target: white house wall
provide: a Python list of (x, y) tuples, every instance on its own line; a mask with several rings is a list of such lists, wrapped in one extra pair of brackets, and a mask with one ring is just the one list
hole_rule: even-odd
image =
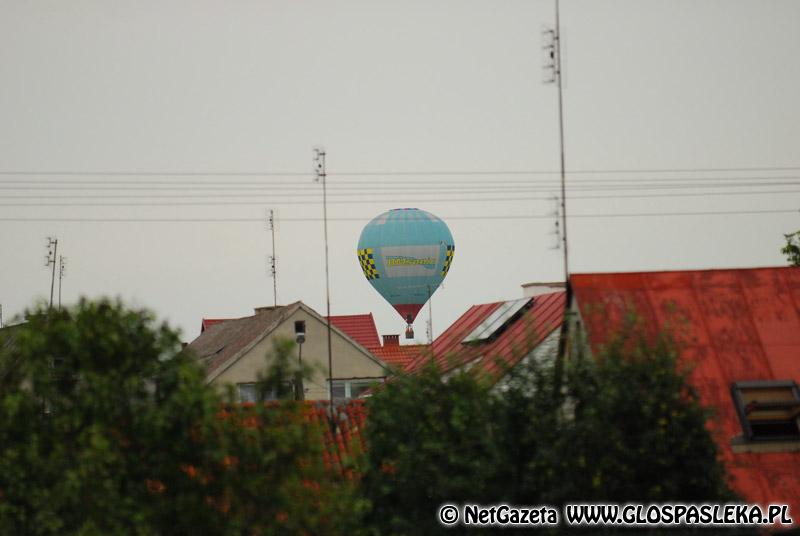
[[(212, 380), (215, 385), (256, 382), (259, 372), (264, 371), (267, 365), (266, 356), (273, 354), (273, 341), (276, 336), (295, 340), (294, 321), (305, 320), (305, 342), (302, 346), (302, 360), (313, 367), (314, 371), (311, 381), (305, 381), (306, 400), (328, 399), (327, 379), (328, 373), (327, 326), (321, 319), (300, 308), (267, 336)], [(332, 335), (333, 361), (333, 379), (370, 378), (384, 378), (386, 373), (381, 363), (368, 355), (355, 343), (333, 330)], [(296, 345), (294, 352), (297, 358), (299, 349)]]

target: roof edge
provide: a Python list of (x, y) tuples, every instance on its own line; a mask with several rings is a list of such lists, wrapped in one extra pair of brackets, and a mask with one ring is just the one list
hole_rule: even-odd
[[(235, 364), (240, 359), (267, 336), (275, 330), (285, 319), (296, 311), (303, 304), (299, 301), (282, 307), (278, 321), (272, 323), (261, 333), (255, 337), (251, 342), (246, 345), (223, 364), (215, 369), (211, 374), (207, 375), (205, 383), (209, 384), (225, 371)], [(252, 317), (243, 317), (247, 319)], [(292, 310), (287, 312), (290, 308)], [(260, 313), (256, 313), (255, 316)]]

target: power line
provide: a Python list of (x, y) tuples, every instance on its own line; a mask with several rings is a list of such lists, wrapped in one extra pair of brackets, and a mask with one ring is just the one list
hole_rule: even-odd
[[(26, 195), (0, 196), (0, 200), (79, 199), (203, 199), (237, 198), (246, 197), (251, 201), (232, 203), (260, 205), (266, 201), (252, 201), (253, 198), (266, 198), (271, 200), (271, 194), (184, 194), (73, 194), (51, 195), (42, 194)], [(602, 199), (637, 198), (641, 199), (654, 198), (684, 197), (728, 196), (795, 193), (800, 194), (800, 190), (787, 190), (729, 191), (664, 193), (660, 192), (640, 194), (582, 195), (570, 195), (569, 199)], [(551, 196), (539, 197), (525, 196), (509, 197), (451, 198), (421, 199), (425, 202), (472, 202), (495, 201), (537, 200), (547, 201), (552, 200)], [(329, 203), (342, 204), (375, 203), (380, 200), (362, 199), (329, 201)], [(311, 201), (287, 200), (289, 201), (277, 201), (278, 204), (291, 204), (298, 205), (311, 204)], [(39, 203), (0, 203), (0, 206), (40, 206)], [(393, 201), (412, 202), (420, 198), (393, 197)], [(198, 203), (198, 206), (222, 204), (228, 204), (224, 202), (214, 203)], [(506, 192), (480, 192), (482, 196), (486, 193), (497, 195)], [(82, 204), (78, 206), (103, 206), (100, 204)], [(72, 204), (65, 204), (62, 206), (76, 206)]]
[[(154, 176), (173, 177), (256, 177), (260, 176), (277, 177), (312, 177), (313, 173), (305, 171), (170, 171), (94, 170), (1, 170), (0, 176), (93, 176), (144, 177)], [(459, 176), (471, 175), (475, 176), (504, 175), (508, 176), (519, 175), (559, 175), (560, 170), (538, 170), (534, 169), (520, 170), (499, 169), (501, 170), (381, 170), (329, 172), (328, 176), (344, 177), (369, 176)], [(799, 171), (800, 166), (730, 166), (728, 167), (646, 168), (566, 169), (567, 174), (657, 173), (722, 173), (760, 171)]]
[[(148, 189), (143, 186), (168, 186), (164, 189), (191, 188), (201, 188), (205, 186), (222, 187), (226, 188), (254, 186), (265, 188), (311, 190), (311, 185), (290, 181), (181, 181), (127, 180), (123, 181), (93, 180), (18, 180), (0, 180), (4, 190), (47, 189), (38, 187), (43, 185), (61, 187), (69, 187), (99, 185), (103, 188), (79, 188), (88, 190), (99, 189), (128, 189), (128, 185), (132, 185), (139, 189)], [(387, 183), (381, 184), (374, 181), (338, 181), (331, 187), (335, 190), (371, 189), (408, 189), (408, 186), (438, 188), (499, 188), (553, 184), (557, 180), (508, 180), (498, 181), (474, 180), (405, 180), (400, 183)], [(740, 181), (759, 181), (800, 179), (799, 175), (778, 175), (772, 176), (722, 177), (618, 177), (572, 178), (569, 183), (590, 184), (645, 182), (651, 184), (694, 181), (703, 181), (724, 182), (734, 184)]]
[[(12, 207), (16, 208), (29, 207), (95, 207), (99, 208), (108, 207), (168, 207), (191, 206), (261, 206), (268, 202), (264, 201), (200, 201), (178, 202), (105, 202), (101, 203), (75, 202), (55, 203), (51, 202), (31, 203), (0, 203), (0, 207)], [(473, 203), (508, 202), (530, 200), (538, 200), (539, 198), (520, 197), (506, 198), (487, 198), (483, 197), (470, 199), (419, 199), (413, 200), (391, 199), (395, 202), (406, 203), (416, 203), (420, 202), (431, 203)], [(350, 205), (355, 204), (372, 204), (381, 203), (381, 200), (338, 200), (328, 201), (328, 204)], [(274, 205), (299, 205), (311, 206), (312, 202), (306, 201), (269, 201)]]
[[(448, 194), (468, 194), (546, 192), (552, 191), (556, 184), (548, 186), (538, 185), (506, 187), (490, 186), (480, 187), (476, 186), (466, 187), (456, 185), (450, 186), (438, 186), (431, 189), (417, 189), (410, 193), (408, 187), (396, 186), (384, 188), (338, 188), (328, 196), (355, 196), (409, 194), (419, 195)], [(620, 184), (602, 184), (584, 183), (572, 185), (566, 188), (570, 191), (608, 191), (641, 190), (717, 188), (752, 188), (770, 186), (789, 186), (800, 185), (800, 180), (784, 180), (777, 179), (772, 182), (763, 181), (751, 182), (731, 182), (727, 183), (713, 182), (659, 183), (655, 181), (647, 184), (641, 183), (636, 185)], [(154, 187), (128, 186), (120, 188), (107, 186), (101, 187), (67, 186), (52, 187), (30, 186), (16, 187), (0, 186), (0, 190), (17, 191), (79, 191), (96, 192), (100, 191), (119, 192), (147, 191), (166, 192), (182, 191), (182, 187)], [(234, 191), (247, 192), (270, 191), (273, 187), (265, 186), (233, 187), (229, 186), (199, 186), (188, 189), (188, 191)], [(319, 193), (305, 189), (296, 192), (278, 191), (269, 194), (280, 197), (319, 197)]]
[[(172, 201), (160, 202), (156, 201), (134, 202), (79, 202), (75, 201), (61, 202), (0, 203), (0, 207), (22, 208), (27, 207), (170, 207), (193, 206), (261, 206), (268, 202), (267, 200), (254, 200), (224, 201), (220, 200), (208, 201)], [(776, 190), (772, 191), (703, 192), (695, 193), (616, 194), (612, 195), (590, 195), (568, 196), (570, 200), (604, 200), (665, 198), (676, 197), (706, 197), (748, 195), (770, 195), (791, 193), (800, 194), (800, 190)], [(553, 197), (514, 196), (516, 197), (489, 197), (452, 199), (452, 198), (418, 199), (393, 198), (392, 202), (405, 203), (476, 203), (542, 201), (551, 201)], [(350, 205), (357, 204), (375, 204), (383, 201), (372, 199), (361, 199), (357, 200), (331, 200), (328, 204)], [(270, 204), (309, 206), (316, 203), (309, 201), (287, 200), (269, 200)], [(208, 199), (216, 196), (203, 196)]]
[(207, 171), (116, 171), (108, 170), (104, 171), (46, 170), (36, 171), (34, 170), (4, 170), (0, 172), (0, 176), (99, 176), (172, 176), (177, 177), (208, 176), (218, 177), (219, 176), (274, 176), (278, 177), (301, 176), (310, 177), (312, 173), (306, 172), (284, 171), (252, 171), (248, 172), (244, 171), (213, 172)]
[[(100, 223), (110, 222), (131, 223), (249, 223), (256, 222), (263, 223), (263, 218), (119, 218), (53, 217), (0, 217), (0, 221), (11, 222), (61, 222)], [(637, 217), (672, 217), (695, 216), (725, 216), (748, 215), (781, 214), (800, 214), (800, 210), (794, 209), (735, 210), (725, 211), (670, 212), (604, 213), (582, 213), (569, 215), (569, 219), (591, 219)], [(458, 216), (442, 217), (443, 220), (519, 220), (552, 219), (552, 214), (535, 215), (497, 215), (475, 216)], [(363, 217), (329, 217), (327, 221), (354, 222), (360, 222), (369, 221), (373, 216)], [(281, 219), (287, 222), (322, 222), (324, 218), (315, 218), (298, 217)]]
[[(140, 189), (147, 189), (143, 186), (157, 186), (197, 188), (205, 186), (226, 187), (224, 188), (254, 186), (284, 189), (310, 190), (312, 186), (295, 181), (210, 181), (118, 180), (114, 181), (104, 180), (0, 180), (0, 185), (4, 185), (3, 189), (12, 190), (44, 185), (55, 186), (82, 186), (101, 185), (103, 190), (113, 188), (122, 190), (127, 189), (128, 185), (133, 185)], [(373, 180), (339, 181), (331, 188), (344, 190), (355, 189), (407, 189), (407, 186), (441, 188), (447, 187), (462, 188), (490, 188), (517, 187), (524, 185), (553, 184), (557, 179), (544, 180), (519, 179), (498, 181), (476, 180), (405, 180), (400, 183), (377, 183)], [(572, 178), (570, 183), (589, 184), (645, 182), (652, 184), (693, 181), (707, 181), (735, 183), (739, 181), (757, 181), (795, 179), (800, 179), (798, 175), (710, 177), (705, 176), (659, 177), (618, 177)], [(95, 188), (84, 188), (90, 190)]]

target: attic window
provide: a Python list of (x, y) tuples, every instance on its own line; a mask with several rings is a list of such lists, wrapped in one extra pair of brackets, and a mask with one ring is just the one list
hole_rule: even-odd
[(521, 311), (532, 306), (534, 299), (529, 297), (521, 299), (509, 301), (505, 302), (501, 305), (478, 326), (463, 339), (462, 343), (470, 343), (486, 341), (498, 335), (511, 324), (521, 316)]
[[(246, 403), (252, 403), (279, 400), (279, 394), (275, 388), (264, 391), (260, 391), (258, 385), (254, 382), (250, 382), (248, 383), (238, 383), (237, 386), (239, 402)], [(285, 392), (291, 393), (293, 389), (291, 382), (284, 382), (284, 386)]]
[(357, 398), (367, 390), (376, 384), (376, 379), (367, 379), (363, 380), (333, 380), (333, 397), (334, 401), (342, 401), (348, 399)]
[(732, 385), (732, 394), (743, 430), (745, 439), (751, 441), (777, 441), (800, 440), (800, 390), (794, 381), (760, 381), (756, 382), (737, 382)]

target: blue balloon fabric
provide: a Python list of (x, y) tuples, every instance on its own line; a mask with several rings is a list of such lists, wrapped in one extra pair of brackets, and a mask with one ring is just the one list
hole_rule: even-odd
[(361, 233), (357, 248), (359, 262), (365, 276), (370, 283), (398, 312), (409, 324), (413, 322), (419, 311), (440, 285), (450, 269), (454, 254), (455, 246), (451, 232), (443, 220), (428, 212), (414, 208), (392, 209), (376, 217), (367, 224)]

